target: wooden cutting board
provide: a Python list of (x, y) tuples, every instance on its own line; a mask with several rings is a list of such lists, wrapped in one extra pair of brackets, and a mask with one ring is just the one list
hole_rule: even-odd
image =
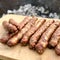
[[(9, 60), (60, 60), (60, 56), (58, 56), (56, 55), (54, 50), (50, 49), (47, 48), (43, 54), (41, 55), (39, 55), (36, 51), (32, 50), (29, 49), (29, 46), (23, 47), (19, 44), (13, 47), (8, 47), (8, 46), (1, 43), (0, 44), (0, 59)], [(11, 15), (6, 15), (1, 18), (0, 19), (0, 37), (4, 34), (6, 34), (6, 32), (3, 27), (2, 24), (3, 21), (6, 20), (8, 21), (11, 17), (12, 18), (18, 22), (21, 22), (24, 18), (25, 16), (18, 15), (14, 15), (10, 14)], [(54, 19), (57, 20), (59, 19)], [(47, 20), (49, 20), (48, 18)], [(41, 18), (41, 17), (40, 16), (40, 18)]]

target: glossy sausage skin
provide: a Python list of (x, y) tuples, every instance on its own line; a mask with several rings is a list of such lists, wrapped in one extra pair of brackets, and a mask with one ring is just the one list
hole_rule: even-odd
[(0, 42), (3, 43), (7, 43), (7, 41), (15, 35), (18, 31), (14, 32), (16, 33), (9, 34), (9, 33), (0, 38)]
[(60, 25), (53, 34), (50, 40), (49, 44), (51, 47), (55, 47), (58, 43), (60, 39)]
[(59, 25), (60, 23), (58, 22), (54, 22), (54, 23), (49, 26), (49, 27), (43, 34), (39, 40), (39, 41), (36, 45), (35, 47), (37, 52), (41, 54), (43, 53), (48, 44), (48, 42), (54, 32)]
[(9, 19), (9, 23), (15, 26), (19, 29), (21, 29), (19, 27), (19, 23), (18, 23), (13, 19)]
[(11, 24), (6, 21), (2, 21), (4, 22), (2, 23), (4, 28), (9, 32), (12, 33), (17, 31), (17, 30), (16, 26), (15, 26)]
[(54, 21), (52, 20), (47, 20), (38, 30), (34, 33), (35, 34), (31, 36), (33, 37), (31, 37), (29, 42), (30, 48), (34, 48), (36, 43), (37, 43), (37, 42), (39, 38), (44, 32)]
[(55, 53), (58, 55), (60, 55), (60, 41), (55, 48)]
[(23, 45), (27, 45), (28, 42), (30, 37), (34, 34), (39, 27), (41, 27), (41, 25), (46, 21), (43, 19), (44, 20), (40, 19), (42, 20), (37, 20), (37, 22), (33, 27), (32, 25), (31, 29), (26, 32), (23, 37), (21, 41), (22, 46)]

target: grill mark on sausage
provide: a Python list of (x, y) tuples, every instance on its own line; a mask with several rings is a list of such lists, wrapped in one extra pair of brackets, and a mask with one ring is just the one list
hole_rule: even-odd
[(60, 55), (60, 41), (55, 48), (55, 53), (58, 55)]
[(35, 47), (37, 52), (41, 54), (44, 52), (46, 47), (47, 47), (48, 43), (49, 40), (52, 35), (56, 29), (59, 25), (60, 23), (58, 21), (54, 23), (49, 26), (49, 27), (43, 34), (39, 40), (39, 41), (36, 45)]
[(46, 22), (34, 33), (35, 34), (31, 36), (33, 37), (30, 38), (29, 44), (30, 46), (28, 47), (33, 48), (35, 47), (35, 45), (40, 37), (44, 32), (54, 21), (52, 20), (46, 20)]
[[(18, 23), (12, 19), (9, 19), (9, 22), (5, 21), (2, 22), (4, 23), (2, 23), (4, 28), (8, 31), (8, 34), (7, 35), (2, 37), (0, 40), (0, 42), (4, 43), (8, 43), (7, 42), (11, 37), (12, 39), (12, 35), (13, 36), (19, 31), (16, 29), (20, 29), (21, 30), (24, 26), (25, 25), (28, 23), (31, 18), (32, 17), (27, 17), (29, 16), (25, 17), (23, 21), (19, 23)], [(21, 28), (19, 26), (20, 24)]]
[(27, 45), (28, 42), (30, 37), (34, 34), (39, 27), (41, 27), (41, 25), (47, 20), (42, 19), (44, 20), (41, 19), (40, 21), (39, 19), (35, 25), (31, 27), (31, 29), (26, 32), (23, 37), (21, 41), (22, 46), (23, 45)]
[(9, 46), (13, 46), (17, 44), (25, 33), (34, 25), (37, 20), (37, 18), (36, 17), (32, 17), (34, 18), (30, 19), (29, 23), (26, 24), (24, 28), (23, 27), (21, 31), (20, 31), (7, 42), (8, 47)]
[(53, 47), (55, 47), (58, 43), (60, 39), (60, 25), (53, 34), (50, 40), (49, 45)]

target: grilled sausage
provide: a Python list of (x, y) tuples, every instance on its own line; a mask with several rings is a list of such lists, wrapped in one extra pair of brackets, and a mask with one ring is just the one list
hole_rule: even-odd
[(49, 45), (53, 47), (55, 47), (58, 43), (60, 39), (60, 25), (53, 34), (50, 40)]
[(15, 26), (11, 24), (6, 21), (2, 21), (4, 22), (2, 23), (4, 28), (9, 32), (12, 32), (10, 33), (17, 31), (17, 30), (16, 26)]
[(9, 23), (17, 27), (18, 29), (19, 30), (20, 30), (19, 26), (19, 22), (18, 24), (15, 20), (12, 19), (9, 19)]
[(20, 31), (18, 32), (19, 33), (14, 36), (12, 36), (14, 37), (10, 39), (7, 43), (8, 46), (12, 46), (17, 44), (25, 33), (34, 25), (37, 19), (36, 17), (33, 18), (29, 21), (30, 22), (26, 24), (24, 28)]
[(14, 25), (19, 29), (17, 30), (20, 30), (28, 23), (31, 18), (32, 17), (28, 17), (28, 16), (24, 18), (22, 22), (18, 23), (12, 19), (9, 20), (9, 24), (10, 23)]
[(33, 37), (31, 37), (29, 42), (30, 48), (34, 48), (36, 43), (37, 43), (37, 42), (39, 38), (43, 33), (54, 21), (52, 20), (47, 20), (35, 33), (35, 34), (31, 36)]
[(35, 47), (37, 52), (41, 54), (43, 53), (48, 44), (48, 42), (50, 38), (56, 29), (59, 25), (60, 23), (58, 21), (54, 23), (49, 26), (49, 27), (43, 34), (39, 40)]
[(29, 39), (32, 35), (33, 34), (34, 34), (39, 27), (45, 22), (44, 18), (43, 20), (38, 20), (36, 24), (35, 25), (31, 27), (31, 29), (26, 32), (23, 37), (21, 41), (22, 46), (23, 45), (26, 45), (27, 44)]
[(55, 46), (55, 51), (57, 55), (60, 55), (60, 41), (56, 47)]
[[(12, 19), (9, 19), (9, 22), (5, 21), (3, 21), (3, 25), (5, 29), (9, 32), (6, 36), (3, 36), (0, 40), (2, 43), (7, 43), (8, 40), (18, 32), (19, 31), (17, 31), (14, 29), (19, 28), (19, 23), (18, 23)], [(23, 21), (20, 23), (21, 27), (21, 30), (23, 28), (26, 23), (28, 23), (28, 22), (30, 18), (29, 17), (25, 17)], [(26, 21), (25, 22), (25, 20), (26, 20)], [(10, 27), (10, 25), (11, 25), (11, 26)], [(16, 25), (16, 28), (15, 27)]]
[(1, 38), (0, 37), (0, 42), (3, 43), (7, 43), (7, 41), (15, 35), (18, 31), (14, 32), (16, 33), (9, 34), (9, 33), (5, 35)]

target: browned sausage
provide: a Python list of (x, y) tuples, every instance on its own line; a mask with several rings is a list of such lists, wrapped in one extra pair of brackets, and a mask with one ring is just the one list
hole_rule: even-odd
[(35, 47), (37, 52), (41, 54), (43, 53), (48, 44), (48, 42), (50, 38), (58, 26), (59, 26), (60, 22), (58, 22), (58, 21), (54, 23), (49, 26), (49, 27), (43, 34), (39, 40)]
[(15, 35), (18, 31), (14, 32), (16, 33), (9, 34), (9, 33), (5, 35), (1, 38), (0, 37), (0, 42), (3, 43), (7, 43), (7, 41)]
[(36, 43), (37, 43), (37, 42), (39, 38), (42, 34), (53, 22), (53, 20), (46, 20), (46, 22), (34, 33), (35, 34), (31, 36), (33, 37), (31, 37), (29, 42), (30, 46), (30, 48), (34, 48)]
[[(7, 43), (8, 40), (13, 36), (14, 36), (18, 31), (15, 31), (15, 28), (14, 27), (16, 26), (17, 29), (19, 27), (19, 23), (17, 23), (16, 21), (13, 20), (13, 19), (9, 19), (9, 22), (6, 21), (3, 21), (3, 25), (5, 29), (8, 30), (9, 33), (7, 35), (2, 37), (0, 40), (2, 43)], [(23, 25), (21, 26), (21, 29), (24, 27), (24, 25), (27, 24), (30, 18), (29, 17), (26, 17), (24, 18), (24, 21), (21, 22), (20, 25)], [(10, 32), (12, 32), (12, 34), (9, 34)], [(10, 25), (13, 25), (10, 27)], [(25, 20), (27, 20), (25, 21)]]
[(15, 26), (11, 24), (6, 21), (2, 21), (4, 22), (2, 23), (4, 28), (8, 31), (12, 33), (13, 32), (17, 31), (17, 30), (16, 26)]
[(9, 23), (17, 27), (18, 29), (19, 30), (20, 30), (19, 26), (19, 22), (18, 24), (15, 20), (12, 19), (9, 19)]
[(31, 18), (32, 17), (28, 17), (28, 16), (24, 18), (22, 22), (18, 23), (12, 19), (9, 20), (9, 24), (10, 23), (14, 25), (20, 30), (28, 23)]
[(58, 42), (60, 39), (60, 26), (59, 26), (54, 33), (51, 38), (49, 44), (50, 46), (55, 47), (58, 43)]
[(43, 19), (44, 20), (40, 19), (42, 20), (37, 20), (37, 22), (33, 27), (32, 25), (31, 29), (26, 32), (23, 37), (21, 41), (22, 46), (23, 45), (26, 45), (27, 44), (29, 39), (32, 35), (33, 34), (37, 31), (36, 30), (46, 21)]
[(60, 41), (56, 47), (55, 46), (55, 51), (57, 55), (60, 55)]
[(37, 19), (35, 16), (34, 18), (30, 19), (29, 23), (26, 24), (24, 28), (20, 31), (18, 32), (19, 33), (14, 36), (12, 36), (14, 37), (10, 39), (7, 43), (7, 45), (12, 46), (17, 44), (25, 33), (34, 25)]

